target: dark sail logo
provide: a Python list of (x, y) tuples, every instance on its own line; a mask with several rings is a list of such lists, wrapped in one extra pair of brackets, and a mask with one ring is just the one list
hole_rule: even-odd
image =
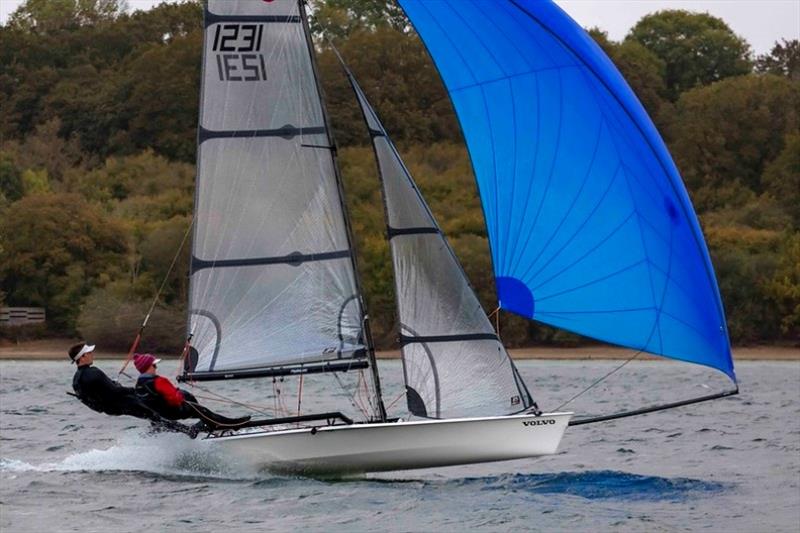
[(212, 48), (216, 61), (218, 75), (220, 81), (267, 81), (265, 56), (261, 53), (264, 26), (260, 24), (218, 24), (214, 33), (214, 38)]
[(555, 419), (534, 419), (536, 420), (524, 421), (522, 422), (524, 426), (533, 426), (550, 425), (555, 424)]

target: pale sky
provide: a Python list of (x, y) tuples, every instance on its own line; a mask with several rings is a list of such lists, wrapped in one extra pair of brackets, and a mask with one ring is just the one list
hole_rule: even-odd
[[(558, 4), (583, 27), (598, 27), (607, 32), (612, 40), (619, 41), (638, 20), (646, 14), (665, 9), (682, 9), (699, 12), (707, 12), (724, 20), (734, 32), (746, 39), (757, 55), (768, 52), (776, 41), (782, 39), (800, 39), (800, 0), (556, 0)], [(10, 15), (24, 0), (0, 0), (0, 22), (4, 23)], [(128, 0), (129, 8), (147, 10), (163, 0)]]

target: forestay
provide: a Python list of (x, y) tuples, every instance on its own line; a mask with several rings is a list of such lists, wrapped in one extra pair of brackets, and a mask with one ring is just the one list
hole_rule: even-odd
[(470, 152), (487, 223), (500, 307), (557, 327), (608, 342), (717, 368), (735, 380), (723, 308), (707, 249), (689, 199), (673, 161), (652, 122), (616, 68), (590, 37), (552, 2), (543, 0), (399, 0), (433, 57), (453, 101)]
[(401, 347), (409, 410), (414, 414), (436, 418), (509, 414), (531, 407), (533, 402), (505, 349), (497, 337), (461, 267), (399, 155), (353, 76), (348, 72), (371, 135), (381, 178), (387, 217), (388, 233), (395, 275), (397, 300), (400, 321)]
[(189, 329), (199, 355), (192, 375), (224, 371), (227, 377), (241, 371), (291, 364), (365, 357), (362, 314), (354, 271), (352, 254), (325, 120), (313, 68), (310, 44), (298, 0), (209, 0), (206, 13), (194, 233), (191, 268)]

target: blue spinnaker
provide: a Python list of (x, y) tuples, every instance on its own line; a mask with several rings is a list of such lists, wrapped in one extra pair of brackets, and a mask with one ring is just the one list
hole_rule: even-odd
[(556, 327), (614, 344), (716, 368), (735, 379), (722, 302), (702, 232), (681, 179), (665, 145), (639, 101), (607, 56), (570, 17), (549, 0), (399, 0), (437, 65), (457, 112), (475, 171), (490, 240), (499, 302), (502, 308)]

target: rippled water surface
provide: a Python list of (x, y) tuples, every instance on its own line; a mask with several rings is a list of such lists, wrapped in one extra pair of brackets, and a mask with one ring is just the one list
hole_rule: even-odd
[[(531, 460), (372, 475), (342, 480), (295, 478), (243, 470), (204, 442), (169, 434), (149, 435), (145, 424), (132, 418), (110, 417), (91, 412), (69, 396), (72, 368), (63, 362), (0, 362), (0, 531), (278, 531), (299, 530), (383, 531), (542, 530), (597, 531), (800, 531), (800, 362), (744, 362), (737, 365), (742, 393), (735, 397), (629, 419), (568, 428), (558, 455)], [(724, 377), (691, 365), (660, 362), (633, 362), (567, 407), (575, 412), (598, 414), (707, 394), (727, 387)], [(523, 361), (518, 367), (543, 409), (553, 409), (616, 366), (616, 362), (583, 362)], [(341, 409), (355, 416), (347, 395), (330, 376), (306, 377), (302, 411)], [(251, 404), (273, 406), (271, 381), (238, 381), (209, 385), (217, 392)], [(402, 374), (398, 361), (380, 364), (388, 404), (400, 395)], [(296, 409), (297, 381), (279, 383), (287, 404)], [(102, 361), (97, 365), (112, 374), (120, 367), (118, 361)], [(395, 416), (404, 416), (402, 398), (390, 408)], [(237, 414), (242, 408), (220, 407), (224, 411)]]

